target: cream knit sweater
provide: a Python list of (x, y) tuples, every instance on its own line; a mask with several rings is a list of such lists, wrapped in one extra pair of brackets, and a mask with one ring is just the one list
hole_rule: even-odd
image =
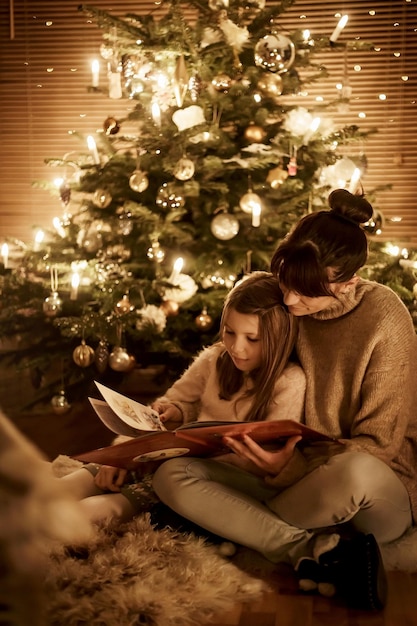
[[(205, 421), (244, 421), (252, 402), (252, 398), (244, 398), (236, 403), (244, 394), (246, 387), (240, 390), (229, 400), (219, 399), (219, 387), (217, 379), (216, 364), (217, 358), (224, 348), (217, 344), (203, 350), (191, 364), (178, 381), (173, 384), (158, 401), (173, 403), (182, 410), (184, 424), (194, 420)], [(300, 421), (303, 413), (305, 390), (305, 376), (301, 368), (293, 363), (289, 363), (282, 374), (276, 382), (273, 396), (271, 400), (270, 409), (266, 419), (270, 420), (283, 419), (291, 419)]]
[[(361, 279), (354, 290), (345, 295), (331, 308), (313, 315), (299, 318), (299, 337), (297, 343), (297, 353), (307, 378), (305, 421), (307, 425), (333, 437), (347, 439), (347, 448), (367, 451), (386, 462), (399, 476), (409, 492), (415, 521), (417, 521), (417, 338), (409, 312), (394, 292), (385, 286)], [(311, 455), (312, 467), (317, 464)]]

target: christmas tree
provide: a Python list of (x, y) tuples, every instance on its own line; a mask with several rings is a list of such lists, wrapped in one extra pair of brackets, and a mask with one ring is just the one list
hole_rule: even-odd
[[(196, 352), (216, 338), (220, 313), (225, 294), (243, 274), (255, 269), (268, 269), (273, 250), (295, 221), (307, 212), (322, 209), (332, 188), (344, 185), (353, 192), (360, 190), (360, 180), (367, 158), (348, 157), (345, 149), (368, 136), (356, 126), (334, 127), (331, 110), (338, 110), (349, 100), (347, 89), (333, 102), (308, 110), (293, 99), (309, 84), (326, 77), (326, 67), (314, 61), (316, 54), (333, 50), (343, 25), (342, 20), (332, 35), (310, 37), (308, 30), (282, 31), (278, 17), (294, 2), (287, 0), (267, 7), (264, 0), (191, 0), (185, 4), (174, 0), (163, 4), (156, 14), (118, 17), (88, 6), (79, 7), (104, 31), (100, 52), (107, 65), (109, 99), (127, 98), (132, 105), (126, 118), (104, 117), (102, 131), (87, 137), (73, 133), (72, 140), (79, 145), (76, 159), (71, 156), (47, 159), (57, 174), (62, 213), (51, 230), (40, 233), (34, 245), (26, 248), (18, 267), (9, 272), (4, 251), (0, 336), (19, 338), (19, 350), (3, 351), (3, 357), (30, 369), (34, 386), (39, 388), (34, 401), (52, 398), (58, 411), (67, 409), (67, 394), (83, 397), (93, 378), (115, 384), (134, 367), (163, 362), (168, 379), (178, 375)], [(387, 263), (376, 263), (366, 270), (367, 276), (389, 282), (393, 274), (382, 275)], [(413, 278), (405, 281), (401, 274), (401, 295), (411, 306)], [(46, 385), (42, 378), (52, 365), (55, 374)], [(342, 46), (365, 47), (370, 45), (356, 40)], [(367, 226), (371, 235), (379, 225), (374, 220)], [(93, 83), (88, 90), (92, 97), (97, 88), (93, 72)]]

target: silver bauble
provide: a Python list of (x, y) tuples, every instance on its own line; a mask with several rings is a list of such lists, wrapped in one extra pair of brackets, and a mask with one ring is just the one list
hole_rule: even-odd
[(280, 73), (286, 72), (291, 66), (295, 57), (295, 47), (292, 41), (284, 35), (280, 34), (269, 34), (260, 39), (256, 45), (254, 55), (255, 65), (264, 69)]
[(232, 215), (228, 213), (224, 212), (220, 213), (213, 218), (210, 228), (213, 235), (217, 238), (224, 241), (229, 240), (236, 236), (239, 231), (239, 221)]
[(71, 405), (68, 401), (65, 395), (65, 391), (61, 390), (58, 394), (52, 397), (51, 401), (51, 405), (54, 413), (58, 415), (62, 415), (67, 413), (71, 409)]
[(43, 310), (44, 314), (48, 317), (54, 317), (59, 314), (62, 310), (62, 301), (59, 296), (57, 292), (52, 292), (49, 297), (46, 298), (43, 304)]
[(174, 171), (174, 175), (178, 180), (185, 181), (191, 179), (194, 174), (195, 170), (195, 166), (193, 161), (189, 159), (184, 157), (179, 160), (175, 167)]

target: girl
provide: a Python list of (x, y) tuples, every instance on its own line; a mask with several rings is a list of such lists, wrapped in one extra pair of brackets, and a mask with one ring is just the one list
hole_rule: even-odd
[[(198, 420), (230, 421), (287, 419), (300, 420), (303, 409), (305, 389), (305, 376), (299, 365), (290, 361), (296, 337), (296, 321), (283, 306), (283, 297), (275, 278), (268, 272), (254, 272), (232, 289), (225, 301), (220, 324), (220, 341), (202, 351), (182, 376), (153, 406), (159, 413), (162, 421), (171, 423)], [(153, 500), (148, 490), (143, 495), (143, 485), (125, 483), (127, 475), (126, 470), (90, 464), (62, 479), (72, 484), (73, 490), (82, 503), (90, 520), (96, 522), (106, 519), (124, 521), (151, 505)], [(217, 458), (216, 462), (236, 463), (250, 471), (259, 472), (259, 468), (249, 460), (239, 459), (234, 453)], [(290, 465), (285, 480), (292, 480), (300, 471), (301, 459), (297, 457)], [(300, 438), (292, 437), (288, 446), (288, 455), (292, 455), (292, 449)]]
[[(340, 592), (350, 605), (366, 609), (382, 609), (386, 598), (386, 582), (377, 542), (386, 543), (398, 539), (417, 518), (417, 386), (413, 380), (417, 366), (417, 339), (409, 312), (397, 296), (387, 287), (361, 279), (355, 274), (367, 259), (367, 239), (361, 225), (372, 217), (372, 206), (361, 196), (354, 196), (346, 190), (335, 190), (329, 197), (330, 210), (305, 215), (279, 246), (272, 259), (272, 272), (278, 278), (288, 310), (300, 320), (296, 350), (307, 379), (304, 424), (342, 441), (302, 446), (307, 469), (304, 477), (285, 489), (273, 489), (273, 478), (266, 482), (248, 473), (245, 479), (233, 468), (200, 459), (172, 459), (158, 469), (154, 478), (154, 488), (160, 498), (178, 513), (218, 535), (257, 550), (273, 562), (286, 561), (294, 565), (299, 575), (301, 588), (316, 588), (324, 594)], [(243, 441), (228, 439), (226, 443), (235, 454), (279, 479), (286, 461), (281, 452), (265, 451), (247, 436)], [(340, 534), (348, 522), (354, 533), (348, 538), (341, 538)], [(323, 528), (331, 530), (323, 535)]]

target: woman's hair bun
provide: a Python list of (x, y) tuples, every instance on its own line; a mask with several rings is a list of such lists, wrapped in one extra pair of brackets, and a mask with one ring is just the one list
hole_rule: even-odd
[(330, 193), (328, 200), (331, 211), (339, 216), (359, 225), (368, 221), (373, 216), (373, 206), (361, 195), (355, 195), (344, 189), (336, 189)]

